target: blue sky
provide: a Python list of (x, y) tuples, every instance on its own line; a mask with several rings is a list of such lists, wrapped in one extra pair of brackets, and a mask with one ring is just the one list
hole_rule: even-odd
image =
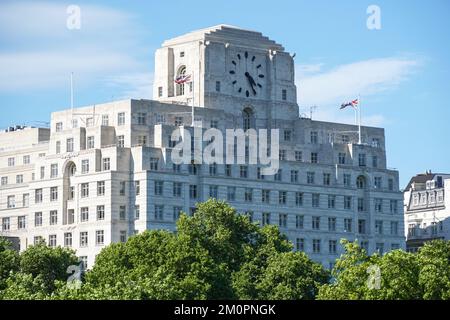
[[(449, 136), (444, 130), (450, 119), (450, 106), (448, 95), (450, 88), (450, 2), (445, 0), (356, 1), (352, 0), (330, 1), (239, 1), (235, 0), (219, 1), (75, 1), (70, 2), (4, 1), (0, 2), (0, 86), (1, 128), (14, 124), (40, 125), (39, 121), (49, 121), (50, 112), (67, 108), (70, 104), (69, 73), (75, 72), (75, 106), (89, 105), (124, 98), (151, 98), (151, 89), (154, 66), (154, 51), (164, 40), (193, 30), (223, 23), (259, 31), (280, 43), (290, 52), (295, 53), (298, 102), (304, 113), (309, 105), (319, 106), (313, 117), (319, 120), (353, 122), (352, 110), (339, 111), (337, 105), (361, 93), (363, 101), (363, 124), (379, 126), (386, 128), (388, 167), (400, 169), (401, 187), (405, 186), (411, 175), (430, 169), (434, 172), (450, 172), (450, 160)], [(66, 28), (67, 8), (71, 3), (81, 8), (81, 30), (70, 30)], [(367, 7), (373, 4), (379, 6), (381, 13), (381, 30), (370, 30), (366, 27)]]

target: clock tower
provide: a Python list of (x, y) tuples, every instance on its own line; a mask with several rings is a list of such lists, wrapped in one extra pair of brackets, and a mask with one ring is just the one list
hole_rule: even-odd
[[(260, 33), (225, 25), (220, 25), (199, 30), (165, 41), (160, 49), (156, 50), (155, 61), (155, 73), (153, 95), (153, 100), (183, 104), (215, 109), (220, 109), (228, 113), (239, 114), (246, 108), (251, 108), (260, 119), (293, 119), (298, 117), (298, 110), (295, 84), (294, 79), (294, 64), (293, 59), (289, 53), (285, 52), (283, 47)], [(183, 83), (175, 83), (175, 78), (188, 79)]]

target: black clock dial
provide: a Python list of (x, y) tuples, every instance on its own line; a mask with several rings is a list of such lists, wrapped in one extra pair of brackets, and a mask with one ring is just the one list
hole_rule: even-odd
[(246, 98), (252, 96), (256, 97), (260, 93), (265, 83), (265, 77), (263, 67), (256, 55), (252, 55), (247, 51), (236, 53), (231, 60), (230, 66), (228, 67), (231, 80), (232, 89), (239, 94), (244, 94)]

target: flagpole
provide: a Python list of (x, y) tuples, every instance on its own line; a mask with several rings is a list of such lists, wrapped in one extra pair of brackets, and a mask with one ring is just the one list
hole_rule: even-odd
[(192, 106), (191, 113), (192, 123), (192, 127), (194, 127), (194, 108), (195, 90), (195, 86), (194, 88), (195, 83), (194, 70), (192, 73)]
[(70, 77), (71, 93), (71, 122), (73, 122), (73, 109), (74, 105), (73, 100), (74, 100), (73, 97), (73, 72), (71, 72)]
[(359, 118), (358, 129), (359, 135), (358, 133), (359, 137), (359, 141), (358, 144), (362, 145), (361, 132), (361, 106), (362, 106), (361, 102), (360, 95), (358, 95), (358, 110)]

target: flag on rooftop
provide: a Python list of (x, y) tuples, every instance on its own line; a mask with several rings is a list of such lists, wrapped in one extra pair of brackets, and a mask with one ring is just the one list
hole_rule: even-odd
[(190, 81), (191, 75), (187, 75), (183, 74), (175, 78), (175, 83), (180, 84), (186, 83)]
[(342, 103), (340, 107), (340, 109), (343, 109), (349, 106), (353, 106), (351, 107), (355, 108), (357, 107), (359, 103), (359, 99), (355, 99), (349, 102), (343, 103)]

